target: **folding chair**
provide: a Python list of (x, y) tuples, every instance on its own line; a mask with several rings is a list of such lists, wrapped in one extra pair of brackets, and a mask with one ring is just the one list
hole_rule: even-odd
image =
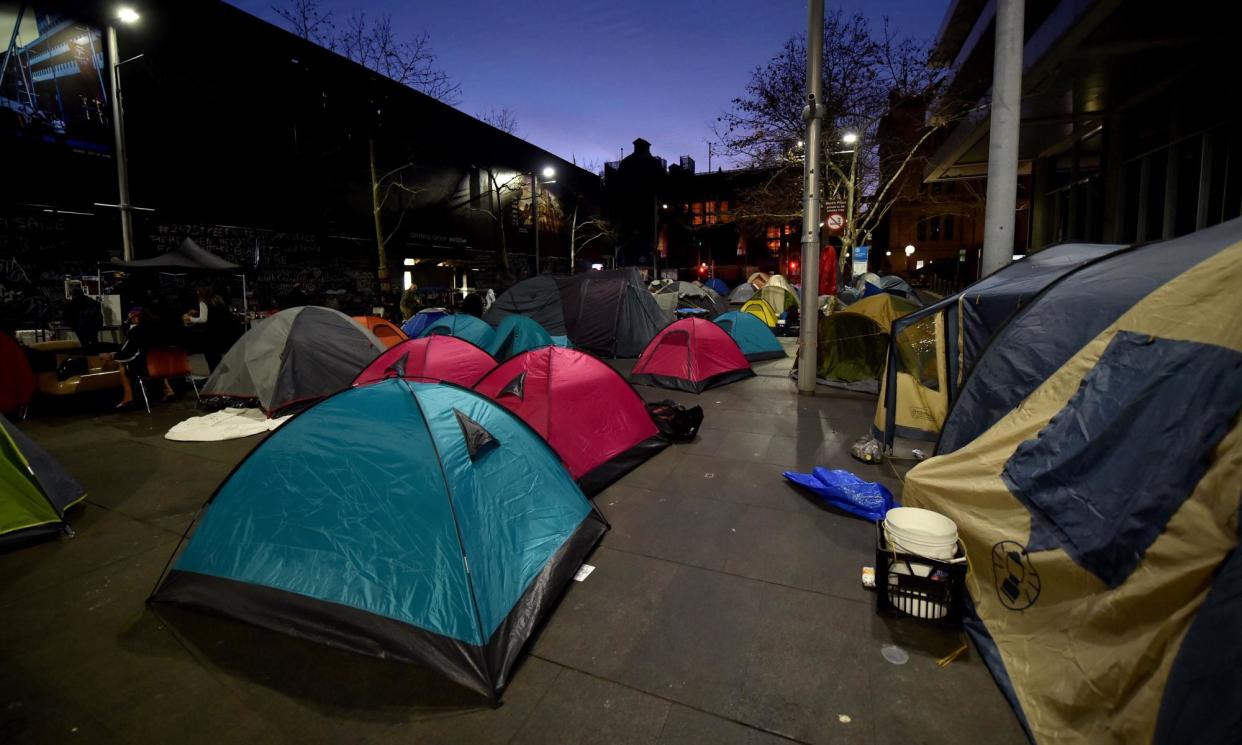
[(199, 393), (191, 369), (187, 354), (184, 349), (176, 347), (151, 348), (147, 353), (147, 370), (145, 375), (138, 376), (138, 382), (148, 414), (152, 413), (146, 388), (146, 382), (180, 377), (186, 379), (191, 385), (198, 399)]

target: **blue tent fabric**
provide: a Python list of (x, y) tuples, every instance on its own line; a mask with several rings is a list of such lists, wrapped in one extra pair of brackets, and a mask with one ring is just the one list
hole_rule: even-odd
[(498, 697), (520, 650), (606, 527), (549, 446), (518, 417), (481, 395), (455, 386), (391, 380), (338, 393), (295, 417), (253, 451), (215, 493), (194, 534), (153, 600), (199, 607), (259, 625), (368, 654), (422, 663), (489, 697)]
[(710, 288), (723, 297), (729, 297), (730, 289), (726, 283), (720, 279), (714, 277), (704, 282), (705, 286)]
[(833, 506), (871, 521), (882, 520), (889, 509), (899, 506), (891, 494), (882, 484), (865, 481), (846, 470), (831, 470), (816, 466), (810, 474), (784, 472), (785, 478), (794, 483), (807, 488)]
[(431, 324), (447, 315), (445, 311), (437, 309), (432, 310), (426, 310), (418, 312), (404, 323), (401, 328), (408, 338), (418, 338)]
[(543, 327), (528, 317), (516, 314), (511, 314), (503, 318), (497, 326), (492, 336), (491, 344), (486, 349), (499, 363), (523, 352), (554, 344), (553, 339)]
[(737, 344), (748, 361), (754, 361), (786, 357), (786, 353), (777, 338), (764, 322), (753, 315), (736, 311), (729, 311), (716, 318), (715, 322), (728, 332)]
[(554, 345), (568, 348), (572, 348), (572, 344), (566, 335), (552, 335), (551, 338)]
[(443, 317), (430, 324), (419, 336), (424, 337), (438, 334), (455, 336), (470, 342), (483, 349), (489, 349), (494, 333), (492, 327), (480, 319), (466, 314), (452, 314)]

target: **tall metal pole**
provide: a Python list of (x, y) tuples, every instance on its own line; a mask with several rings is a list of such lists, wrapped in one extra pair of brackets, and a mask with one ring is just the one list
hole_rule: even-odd
[(133, 231), (124, 130), (123, 111), (121, 100), (121, 85), (118, 66), (119, 56), (115, 26), (110, 23), (107, 29), (107, 38), (110, 80), (112, 87), (112, 113), (115, 143), (118, 184), (118, 204), (121, 222), (124, 261), (134, 260), (133, 241)]
[(818, 288), (820, 243), (821, 136), (823, 115), (822, 96), (822, 69), (824, 26), (824, 0), (809, 0), (807, 40), (807, 104), (803, 111), (803, 118), (806, 123), (805, 144), (802, 237), (802, 281), (800, 319), (800, 350), (798, 362), (798, 389), (800, 393), (813, 394), (816, 386), (817, 356)]
[(995, 52), (992, 91), (984, 239), (981, 266), (981, 275), (986, 276), (1012, 261), (1015, 235), (1019, 132), (1021, 106), (1024, 0), (996, 0)]
[(538, 177), (537, 173), (531, 172), (533, 197), (532, 202), (532, 227), (534, 234), (535, 269), (534, 273), (537, 277), (540, 273), (539, 223), (538, 216)]

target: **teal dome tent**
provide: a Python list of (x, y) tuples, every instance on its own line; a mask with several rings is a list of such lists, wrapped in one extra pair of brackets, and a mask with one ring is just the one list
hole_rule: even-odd
[(420, 338), (438, 334), (454, 336), (468, 341), (482, 349), (488, 349), (492, 342), (494, 331), (487, 323), (476, 317), (466, 314), (459, 313), (442, 317), (431, 324), (419, 335)]
[(786, 357), (786, 353), (775, 335), (765, 323), (754, 315), (737, 311), (729, 311), (716, 318), (714, 322), (726, 331), (737, 344), (748, 361), (755, 361)]
[(153, 601), (196, 607), (278, 631), (365, 654), (420, 663), (489, 698), (498, 699), (521, 650), (607, 527), (548, 445), (515, 415), (478, 393), (446, 384), (422, 384), (393, 379), (336, 393), (289, 421), (253, 451), (216, 491), (194, 533), (153, 596)]

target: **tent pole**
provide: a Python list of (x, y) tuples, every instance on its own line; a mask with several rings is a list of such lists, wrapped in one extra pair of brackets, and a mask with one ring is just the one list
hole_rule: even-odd
[(248, 302), (246, 278), (245, 274), (241, 274), (243, 295), (243, 328), (248, 329), (249, 327)]
[(802, 115), (806, 125), (804, 144), (804, 177), (801, 251), (802, 282), (797, 386), (800, 393), (813, 394), (815, 390), (817, 366), (818, 283), (820, 250), (820, 174), (818, 168), (820, 162), (822, 125), (825, 107), (821, 104), (824, 31), (824, 0), (810, 0), (808, 7), (807, 48), (807, 102)]

